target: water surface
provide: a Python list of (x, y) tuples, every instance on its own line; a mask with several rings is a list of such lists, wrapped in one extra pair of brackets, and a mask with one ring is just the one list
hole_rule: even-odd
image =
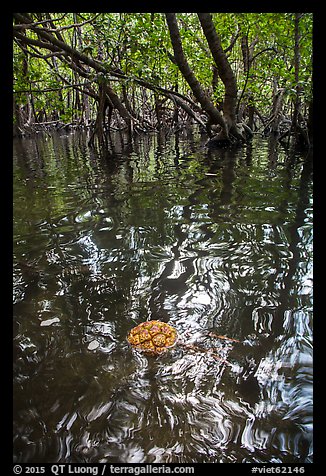
[[(152, 135), (137, 138), (132, 144), (125, 144), (118, 135), (106, 157), (89, 149), (83, 133), (15, 140), (14, 151), (14, 462), (53, 462), (188, 463), (195, 462), (312, 462), (312, 201), (311, 162), (307, 154), (287, 154), (279, 145), (258, 138), (241, 149), (210, 151), (204, 147), (205, 140), (191, 133), (168, 137)], [(183, 341), (206, 351), (189, 350), (179, 345), (160, 358), (147, 357), (132, 350), (125, 339), (129, 330), (140, 322), (156, 318), (174, 325)], [(235, 340), (220, 339), (221, 334)]]

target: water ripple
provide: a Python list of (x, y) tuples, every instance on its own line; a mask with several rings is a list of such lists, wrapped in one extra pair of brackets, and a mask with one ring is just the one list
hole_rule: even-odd
[[(88, 149), (84, 135), (47, 138), (16, 144), (14, 156), (15, 189), (14, 261), (14, 461), (18, 463), (197, 463), (295, 463), (312, 462), (312, 255), (311, 182), (309, 165), (302, 161), (288, 163), (283, 151), (278, 151), (283, 167), (270, 169), (268, 143), (254, 140), (251, 148), (207, 154), (197, 141), (182, 135), (165, 139), (165, 146), (154, 137), (135, 139), (132, 153), (123, 150), (120, 142), (110, 164), (94, 151)], [(147, 319), (160, 319), (176, 327), (179, 334), (178, 344), (161, 358), (147, 357), (131, 349), (125, 338), (132, 327)]]

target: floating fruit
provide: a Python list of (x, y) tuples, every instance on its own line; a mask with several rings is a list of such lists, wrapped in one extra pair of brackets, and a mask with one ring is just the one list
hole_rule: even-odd
[(169, 324), (156, 320), (142, 322), (142, 323), (132, 329), (129, 333), (127, 339), (131, 346), (137, 350), (144, 352), (148, 354), (158, 355), (163, 353), (175, 345), (178, 335), (176, 329)]

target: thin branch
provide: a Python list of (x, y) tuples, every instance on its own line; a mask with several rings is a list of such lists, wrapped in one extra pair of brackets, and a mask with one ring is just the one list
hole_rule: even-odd
[[(83, 21), (84, 22), (79, 23), (75, 23), (57, 28), (51, 28), (43, 27), (43, 30), (47, 31), (52, 33), (52, 32), (56, 33), (73, 28), (77, 28), (89, 23), (93, 22), (101, 13), (98, 13), (91, 18), (91, 19)], [(55, 20), (53, 19), (49, 19), (38, 22), (23, 24), (19, 24), (12, 26), (16, 30), (22, 30), (31, 28), (39, 25), (42, 24), (51, 22), (52, 23), (55, 21), (59, 21), (60, 19)]]
[[(24, 93), (31, 93), (29, 92), (36, 93), (42, 93), (56, 91), (69, 88), (76, 88), (81, 86), (85, 86), (92, 83), (92, 81), (88, 81), (90, 82), (80, 83), (70, 84), (63, 86), (50, 88), (38, 89), (25, 89), (13, 90), (14, 95), (15, 94)], [(65, 79), (63, 78), (61, 77), (61, 79)]]
[(236, 110), (236, 114), (238, 114), (241, 102), (243, 97), (246, 90), (249, 79), (250, 73), (250, 68), (254, 60), (261, 54), (267, 51), (273, 51), (277, 53), (278, 53), (276, 49), (273, 47), (268, 47), (255, 54), (249, 61), (247, 72), (243, 89), (242, 90), (239, 98), (237, 104)]
[(49, 53), (45, 55), (38, 53), (29, 52), (29, 54), (32, 58), (33, 57), (41, 59), (45, 59), (43, 60), (53, 57), (61, 57), (62, 55), (66, 55), (66, 54), (63, 50), (60, 54), (60, 52), (55, 52)]
[(43, 28), (48, 32), (55, 32), (55, 33), (59, 32), (73, 28), (77, 28), (89, 23), (93, 22), (101, 13), (98, 13), (95, 15), (90, 19), (80, 23), (76, 23), (65, 26), (58, 28), (53, 28), (51, 29), (47, 28)]
[(55, 52), (61, 51), (61, 49), (51, 43), (42, 41), (38, 39), (34, 39), (27, 37), (23, 35), (17, 31), (14, 31), (14, 36), (23, 42), (23, 43), (36, 46), (43, 48), (48, 49)]
[[(35, 26), (50, 22), (49, 21), (48, 19), (46, 20), (44, 20), (32, 23), (23, 24), (21, 23), (12, 27), (15, 29), (26, 29), (32, 27), (30, 26)], [(60, 17), (55, 19), (51, 19), (52, 22), (61, 21), (67, 14), (68, 13), (64, 13), (63, 16)]]
[(257, 53), (252, 57), (251, 62), (251, 63), (261, 54), (267, 51), (275, 51), (273, 52), (278, 53), (277, 49), (274, 47), (269, 47), (267, 48), (266, 48)]
[(224, 48), (224, 53), (228, 53), (228, 52), (232, 51), (233, 48), (237, 39), (238, 39), (240, 33), (239, 26), (237, 26), (237, 28), (236, 32), (232, 35), (231, 39), (230, 44), (225, 50)]

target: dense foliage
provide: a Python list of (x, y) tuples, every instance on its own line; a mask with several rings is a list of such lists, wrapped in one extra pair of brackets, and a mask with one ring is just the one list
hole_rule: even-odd
[[(14, 111), (15, 133), (34, 131), (38, 124), (64, 124), (93, 126), (97, 135), (107, 127), (140, 131), (182, 127), (188, 122), (198, 122), (203, 128), (207, 121), (207, 113), (199, 103), (179, 67), (173, 51), (165, 14), (157, 13), (31, 13), (14, 15)], [(236, 79), (237, 87), (237, 121), (245, 123), (253, 130), (277, 131), (280, 136), (298, 128), (307, 141), (311, 140), (310, 127), (312, 108), (312, 13), (213, 13), (212, 20), (222, 47)], [(176, 16), (184, 55), (192, 72), (199, 82), (205, 95), (210, 98), (219, 111), (223, 111), (225, 85), (218, 72), (196, 13), (178, 13)]]

